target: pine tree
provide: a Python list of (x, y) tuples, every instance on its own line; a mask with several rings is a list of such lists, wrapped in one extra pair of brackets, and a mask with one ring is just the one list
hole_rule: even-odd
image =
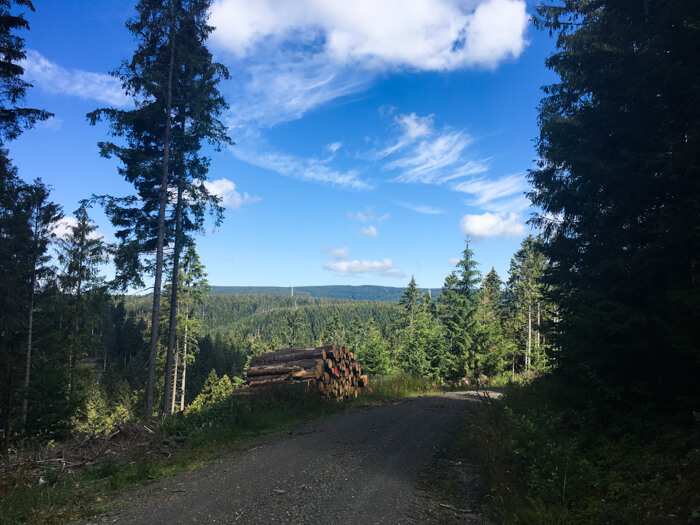
[(11, 9), (13, 5), (23, 6), (34, 12), (34, 6), (30, 0), (1, 0), (0, 6), (0, 148), (6, 141), (15, 139), (22, 133), (23, 129), (31, 128), (35, 123), (49, 119), (54, 115), (43, 110), (22, 107), (18, 105), (24, 99), (27, 89), (33, 86), (22, 78), (25, 69), (19, 63), (27, 57), (24, 48), (24, 40), (14, 32), (23, 29), (29, 29), (29, 25), (22, 14), (12, 14)]
[[(26, 419), (26, 389), (29, 385), (27, 376), (30, 372), (32, 341), (24, 340), (26, 350), (25, 379), (18, 384), (16, 376), (20, 352), (20, 334), (27, 335), (24, 325), (27, 303), (26, 263), (36, 258), (36, 245), (28, 243), (32, 236), (30, 217), (32, 197), (36, 198), (41, 190), (21, 182), (4, 146), (7, 141), (15, 139), (26, 129), (30, 128), (37, 122), (48, 119), (54, 115), (43, 110), (28, 108), (21, 106), (27, 90), (31, 85), (21, 78), (25, 70), (19, 63), (25, 58), (24, 41), (16, 32), (30, 27), (22, 15), (13, 14), (11, 10), (14, 5), (23, 6), (34, 11), (31, 0), (1, 0), (0, 5), (0, 111), (0, 298), (0, 368), (2, 372), (0, 384), (0, 425), (2, 429), (2, 446), (7, 445), (12, 434), (15, 397), (19, 387), (25, 385), (22, 406), (22, 419)], [(29, 309), (30, 318), (33, 311), (33, 304)]]
[(290, 347), (302, 345), (307, 335), (308, 327), (303, 310), (296, 306), (294, 306), (288, 313), (286, 317), (287, 331), (287, 340)]
[(625, 2), (577, 0), (560, 5), (546, 4), (537, 8), (536, 25), (557, 35), (557, 51), (545, 62), (558, 76), (558, 82), (547, 87), (539, 109), (540, 135), (537, 146), (540, 163), (529, 175), (534, 187), (530, 197), (544, 211), (537, 221), (548, 237), (546, 252), (552, 262), (549, 277), (562, 315), (556, 343), (561, 349), (558, 369), (572, 385), (581, 379), (581, 370), (616, 389), (637, 404), (643, 395), (655, 400), (700, 399), (697, 370), (700, 365), (700, 344), (696, 327), (700, 325), (700, 230), (696, 227), (700, 200), (700, 178), (696, 175), (700, 159), (700, 97), (696, 94), (700, 73), (696, 50), (700, 35), (700, 3), (693, 0), (666, 2)]
[(446, 279), (438, 299), (440, 317), (448, 332), (449, 348), (447, 359), (449, 369), (447, 373), (449, 379), (458, 379), (466, 376), (474, 372), (475, 358), (472, 338), (474, 333), (475, 314), (478, 304), (478, 286), (480, 278), (476, 263), (473, 258), (473, 253), (469, 246), (469, 241), (466, 241), (462, 256), (455, 269)]
[(99, 275), (99, 267), (107, 261), (106, 246), (100, 237), (96, 235), (96, 229), (87, 214), (86, 204), (83, 203), (75, 212), (76, 224), (70, 227), (68, 235), (62, 239), (58, 239), (58, 261), (64, 267), (58, 277), (62, 292), (68, 296), (70, 304), (65, 321), (71, 332), (68, 352), (69, 374), (69, 392), (73, 392), (75, 386), (74, 371), (78, 358), (83, 354), (89, 340), (90, 329), (87, 319), (91, 314), (88, 304), (92, 292), (98, 292), (104, 281)]
[(380, 331), (372, 318), (365, 325), (357, 350), (358, 360), (366, 372), (370, 374), (380, 375), (388, 373), (391, 368), (391, 363), (384, 339)]
[(26, 262), (25, 273), (27, 313), (26, 331), (27, 335), (26, 346), (26, 356), (21, 413), (21, 423), (23, 428), (26, 424), (28, 401), (27, 393), (30, 385), (31, 369), (31, 361), (33, 346), (35, 298), (40, 291), (42, 284), (54, 273), (50, 265), (50, 257), (47, 252), (50, 243), (54, 237), (53, 230), (58, 220), (62, 218), (61, 207), (48, 200), (49, 190), (38, 178), (28, 189), (27, 193), (29, 214), (29, 233), (25, 250)]
[[(209, 194), (202, 182), (206, 177), (210, 160), (198, 154), (203, 140), (218, 146), (231, 143), (218, 117), (227, 106), (216, 88), (217, 82), (229, 74), (223, 66), (213, 63), (204, 43), (213, 29), (207, 22), (209, 0), (142, 0), (136, 7), (138, 15), (127, 23), (127, 27), (136, 37), (139, 45), (130, 62), (125, 62), (116, 73), (128, 93), (134, 97), (136, 110), (100, 109), (88, 115), (92, 124), (103, 118), (110, 121), (112, 134), (127, 139), (124, 148), (112, 143), (100, 143), (101, 155), (118, 157), (122, 163), (121, 174), (135, 186), (138, 196), (124, 199), (103, 198), (109, 218), (120, 230), (116, 233), (121, 245), (115, 260), (120, 271), (118, 276), (121, 283), (142, 282), (140, 276), (144, 270), (152, 268), (154, 277), (149, 369), (146, 390), (146, 418), (152, 415), (153, 407), (162, 279), (166, 238), (174, 241), (173, 266), (178, 268), (180, 251), (190, 241), (184, 236), (189, 232), (201, 230), (207, 206), (213, 209), (218, 223), (221, 219), (221, 209), (217, 198)], [(170, 321), (163, 401), (165, 410), (170, 404), (175, 320), (174, 316)], [(176, 268), (173, 274), (172, 312), (175, 316), (179, 273)], [(166, 225), (167, 206), (174, 187), (176, 197), (173, 215)], [(155, 259), (150, 263), (141, 262), (138, 256), (155, 251)]]
[(420, 296), (420, 291), (413, 276), (412, 276), (410, 281), (399, 300), (399, 310), (401, 311), (402, 323), (404, 327), (412, 325), (417, 309)]
[[(512, 303), (513, 327), (516, 332), (517, 341), (522, 345), (521, 352), (525, 357), (524, 368), (529, 371), (533, 366), (533, 344), (536, 356), (540, 361), (544, 358), (541, 348), (542, 317), (544, 296), (545, 292), (543, 277), (547, 267), (547, 262), (542, 250), (542, 240), (529, 235), (521, 244), (521, 248), (514, 254), (510, 264), (507, 296)], [(542, 368), (542, 363), (536, 363), (538, 368)]]

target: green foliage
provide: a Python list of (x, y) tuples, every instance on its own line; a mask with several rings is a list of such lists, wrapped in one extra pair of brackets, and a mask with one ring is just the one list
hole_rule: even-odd
[(227, 375), (223, 375), (220, 379), (217, 375), (216, 371), (212, 369), (200, 393), (186, 409), (184, 414), (188, 415), (202, 411), (204, 408), (212, 405), (228, 397), (233, 390), (233, 385)]
[[(557, 50), (546, 63), (558, 76), (558, 82), (546, 87), (539, 111), (538, 168), (530, 172), (532, 202), (543, 210), (535, 224), (543, 227), (547, 238), (546, 253), (552, 263), (547, 277), (561, 314), (556, 343), (560, 348), (557, 372), (566, 374), (572, 386), (593, 375), (604, 383), (615, 386), (615, 395), (635, 404), (643, 397), (673, 404), (681, 397), (694, 407), (700, 397), (697, 372), (700, 361), (697, 327), (700, 323), (700, 267), (696, 262), (700, 247), (700, 229), (696, 228), (700, 197), (700, 182), (696, 168), (700, 163), (700, 98), (697, 93), (700, 65), (693, 50), (700, 37), (700, 5), (697, 1), (649, 2), (577, 0), (537, 7), (536, 25), (556, 36)], [(581, 384), (580, 401), (593, 406), (602, 392), (586, 392)]]
[(87, 394), (84, 406), (78, 412), (75, 425), (76, 432), (92, 435), (100, 435), (108, 432), (112, 427), (108, 409), (108, 404), (105, 393), (99, 383), (94, 382)]
[[(341, 299), (357, 301), (378, 301), (395, 303), (399, 300), (404, 288), (367, 285), (352, 286), (348, 285), (330, 285), (328, 286), (312, 286), (294, 287), (293, 294), (295, 298), (318, 298)], [(215, 295), (264, 295), (286, 297), (292, 297), (292, 287), (243, 286), (213, 286), (211, 293)]]
[(362, 366), (364, 372), (377, 375), (388, 373), (391, 369), (391, 363), (384, 338), (372, 319), (364, 326), (364, 328), (357, 351), (357, 359)]
[(24, 47), (24, 39), (17, 34), (17, 30), (28, 29), (29, 25), (23, 14), (16, 14), (11, 11), (13, 4), (26, 7), (34, 11), (33, 3), (29, 0), (5, 0), (0, 5), (0, 18), (2, 22), (0, 28), (0, 148), (4, 142), (17, 138), (24, 130), (32, 127), (37, 122), (46, 120), (54, 115), (43, 110), (27, 108), (22, 105), (27, 89), (33, 86), (22, 78), (24, 70), (20, 62), (26, 58)]
[(485, 468), (486, 481), (491, 492), (493, 518), (500, 523), (662, 523), (670, 519), (669, 514), (684, 522), (700, 504), (696, 488), (700, 480), (700, 428), (697, 421), (671, 415), (651, 416), (644, 408), (634, 412), (618, 407), (607, 423), (558, 401), (559, 393), (564, 386), (550, 376), (523, 387), (511, 386), (500, 400), (488, 402), (471, 428), (472, 441)]

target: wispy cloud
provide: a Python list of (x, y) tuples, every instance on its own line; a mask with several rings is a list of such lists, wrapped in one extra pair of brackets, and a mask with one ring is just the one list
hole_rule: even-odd
[(446, 212), (442, 209), (427, 205), (415, 205), (408, 203), (400, 203), (400, 205), (415, 212), (422, 214), (433, 215), (442, 214)]
[(370, 261), (366, 260), (362, 261), (358, 260), (348, 261), (329, 262), (324, 264), (324, 268), (337, 273), (342, 277), (352, 277), (364, 274), (376, 274), (384, 277), (399, 278), (404, 278), (406, 274), (394, 267), (393, 260), (386, 258), (381, 261)]
[(231, 149), (235, 156), (241, 160), (291, 178), (306, 181), (326, 184), (343, 188), (357, 190), (365, 190), (371, 188), (370, 183), (360, 178), (359, 172), (355, 170), (342, 171), (331, 168), (326, 161), (316, 158), (301, 158), (293, 155), (268, 151), (260, 150), (240, 144)]
[(400, 135), (385, 148), (371, 155), (372, 160), (387, 160), (383, 167), (388, 170), (401, 172), (391, 180), (400, 183), (410, 183), (441, 184), (472, 175), (483, 173), (488, 170), (488, 159), (475, 159), (467, 150), (474, 140), (465, 130), (456, 130), (446, 127), (439, 130), (435, 128), (433, 115), (419, 116), (413, 113), (393, 117)]
[(309, 112), (334, 100), (363, 91), (371, 84), (372, 76), (363, 71), (343, 68), (314, 56), (297, 58), (295, 54), (273, 49), (263, 53), (255, 60), (247, 61), (235, 68), (233, 81), (226, 87), (228, 98), (233, 101), (229, 113), (229, 126), (234, 129), (263, 129), (299, 119)]
[(524, 235), (525, 228), (519, 215), (515, 213), (492, 213), (486, 212), (481, 214), (467, 214), (461, 219), (460, 226), (462, 231), (476, 242), (493, 237), (510, 238)]
[(130, 101), (123, 92), (120, 80), (106, 74), (89, 72), (76, 69), (67, 69), (52, 62), (34, 50), (27, 50), (25, 59), (21, 64), (25, 71), (23, 78), (45, 92), (58, 95), (74, 96), (85, 99), (94, 100), (113, 106), (124, 107), (129, 105)]
[(518, 193), (522, 193), (527, 189), (527, 184), (524, 175), (520, 174), (513, 174), (496, 180), (480, 179), (474, 179), (467, 181), (460, 182), (454, 186), (454, 190), (474, 195), (475, 197), (473, 205), (483, 205)]
[(237, 190), (234, 182), (226, 178), (222, 178), (211, 181), (205, 181), (204, 185), (209, 192), (214, 195), (221, 198), (221, 204), (235, 210), (246, 204), (251, 204), (260, 201), (261, 197), (251, 196), (245, 191), (242, 196)]

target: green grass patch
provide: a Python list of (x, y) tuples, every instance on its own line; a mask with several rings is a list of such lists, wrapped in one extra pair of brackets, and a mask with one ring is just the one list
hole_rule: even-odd
[(0, 525), (24, 523), (60, 525), (102, 512), (115, 497), (126, 490), (153, 480), (171, 476), (206, 465), (222, 455), (237, 449), (243, 449), (302, 422), (323, 418), (368, 403), (379, 403), (412, 396), (440, 391), (441, 386), (433, 380), (412, 378), (404, 375), (372, 378), (368, 389), (357, 398), (340, 402), (330, 402), (301, 388), (270, 388), (250, 396), (231, 397), (210, 406), (195, 414), (167, 417), (159, 422), (156, 433), (149, 444), (103, 460), (88, 469), (78, 473), (47, 471), (43, 473), (43, 484), (38, 484), (32, 473), (16, 472), (3, 481), (4, 487), (0, 494)]
[(490, 508), (494, 521), (501, 523), (547, 524), (648, 523), (700, 523), (700, 422), (687, 414), (663, 415), (650, 409), (625, 407), (613, 405), (586, 410), (564, 406), (558, 395), (561, 387), (546, 377), (524, 386), (511, 385), (501, 399), (487, 404), (476, 418), (470, 432), (480, 462), (484, 467), (484, 478), (490, 493)]

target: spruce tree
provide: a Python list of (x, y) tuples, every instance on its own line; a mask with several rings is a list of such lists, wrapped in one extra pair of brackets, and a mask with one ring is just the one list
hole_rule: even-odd
[(89, 339), (90, 327), (86, 321), (90, 313), (88, 306), (89, 294), (98, 290), (103, 284), (103, 280), (99, 275), (99, 267), (107, 261), (106, 245), (95, 233), (96, 229), (87, 214), (86, 204), (84, 202), (75, 212), (76, 224), (70, 227), (68, 235), (62, 239), (58, 239), (58, 260), (63, 268), (58, 278), (62, 291), (68, 298), (69, 305), (65, 322), (70, 331), (68, 352), (69, 374), (69, 392), (73, 392), (75, 386), (74, 371), (78, 358), (85, 352)]
[[(153, 411), (156, 357), (158, 341), (161, 289), (166, 241), (174, 241), (173, 266), (177, 268), (182, 247), (192, 241), (186, 235), (203, 229), (206, 207), (212, 208), (217, 224), (222, 218), (218, 199), (210, 194), (202, 183), (206, 178), (210, 160), (199, 153), (203, 141), (219, 146), (232, 144), (218, 118), (227, 107), (216, 86), (228, 73), (224, 67), (214, 63), (204, 44), (213, 28), (207, 24), (209, 0), (142, 0), (136, 7), (137, 16), (126, 24), (139, 44), (130, 62), (125, 62), (115, 74), (122, 82), (126, 92), (134, 98), (135, 110), (100, 109), (87, 115), (92, 124), (104, 118), (110, 122), (112, 135), (126, 139), (125, 147), (110, 143), (100, 143), (101, 155), (118, 157), (122, 164), (119, 172), (134, 185), (138, 196), (124, 199), (103, 198), (107, 212), (118, 231), (120, 247), (115, 258), (121, 283), (142, 282), (140, 276), (146, 270), (152, 270), (154, 277), (151, 339), (145, 413), (149, 418)], [(163, 401), (165, 411), (170, 407), (175, 320), (170, 319)], [(172, 274), (172, 311), (175, 316), (179, 273), (177, 269)], [(174, 194), (175, 200), (170, 220), (166, 221), (167, 207)], [(154, 252), (155, 260), (143, 262), (138, 257)]]
[(420, 297), (420, 291), (416, 283), (414, 276), (412, 276), (410, 281), (399, 300), (399, 307), (404, 327), (409, 326), (413, 323), (418, 304)]
[(0, 146), (7, 141), (17, 138), (24, 129), (31, 128), (37, 122), (46, 120), (54, 115), (44, 110), (35, 109), (19, 106), (26, 94), (27, 89), (33, 86), (22, 78), (25, 69), (19, 63), (27, 57), (24, 48), (24, 39), (17, 34), (16, 30), (29, 29), (29, 24), (22, 14), (15, 14), (11, 11), (12, 5), (22, 6), (34, 11), (33, 3), (29, 0), (0, 0)]
[(473, 343), (473, 339), (475, 324), (475, 314), (478, 304), (478, 286), (481, 279), (467, 239), (460, 261), (456, 264), (456, 269), (446, 279), (438, 299), (440, 316), (448, 332), (449, 350), (447, 359), (449, 368), (448, 377), (452, 379), (458, 379), (469, 375), (474, 372), (475, 358)]
[(615, 394), (638, 404), (642, 396), (655, 400), (700, 399), (697, 371), (700, 364), (700, 283), (698, 211), (700, 207), (700, 100), (697, 88), (700, 78), (697, 44), (700, 40), (700, 3), (694, 0), (650, 1), (573, 0), (560, 5), (545, 4), (537, 8), (536, 25), (557, 36), (557, 51), (545, 62), (558, 76), (558, 82), (546, 88), (540, 107), (539, 165), (529, 176), (534, 186), (530, 199), (544, 211), (536, 222), (544, 228), (548, 239), (547, 254), (553, 262), (549, 274), (562, 314), (557, 344), (561, 347), (560, 370), (573, 383), (581, 378), (581, 371), (618, 389)]

